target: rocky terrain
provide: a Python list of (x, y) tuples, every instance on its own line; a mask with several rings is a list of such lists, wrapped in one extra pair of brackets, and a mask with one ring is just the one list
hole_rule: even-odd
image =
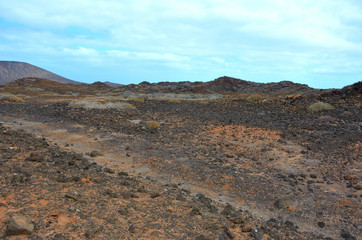
[(321, 90), (289, 82), (261, 84), (225, 77), (206, 83), (146, 83), (114, 87), (101, 83), (77, 86), (51, 82), (45, 79), (19, 80), (0, 87), (0, 182), (1, 186), (0, 207), (0, 238), (9, 239), (360, 239), (362, 216), (361, 158), (362, 120), (362, 82), (341, 89)]

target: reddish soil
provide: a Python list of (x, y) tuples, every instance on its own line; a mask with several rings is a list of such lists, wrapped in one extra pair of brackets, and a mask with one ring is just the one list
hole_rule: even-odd
[[(361, 149), (362, 133), (360, 99), (355, 97), (345, 99), (330, 96), (318, 99), (332, 104), (336, 108), (327, 112), (311, 113), (306, 108), (317, 99), (304, 98), (266, 102), (252, 102), (244, 100), (221, 99), (207, 102), (187, 101), (174, 102), (153, 100), (139, 101), (130, 101), (137, 109), (88, 109), (71, 107), (67, 101), (51, 99), (45, 103), (39, 103), (35, 100), (22, 103), (0, 103), (0, 158), (0, 183), (2, 187), (0, 202), (0, 231), (5, 239), (210, 239), (356, 239), (362, 235)], [(32, 235), (6, 236), (7, 223), (13, 214), (20, 214), (28, 217), (36, 226)], [(39, 153), (40, 160), (31, 160), (31, 153)], [(150, 120), (159, 123), (152, 126)]]

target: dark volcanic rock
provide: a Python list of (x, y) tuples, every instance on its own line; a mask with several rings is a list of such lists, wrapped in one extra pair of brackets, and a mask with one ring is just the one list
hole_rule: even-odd
[(31, 153), (31, 155), (25, 160), (35, 162), (41, 162), (45, 160), (44, 156), (42, 155), (44, 154), (38, 153)]
[(342, 238), (343, 238), (347, 240), (356, 240), (356, 238), (351, 234), (347, 231), (343, 229), (342, 229), (340, 233)]

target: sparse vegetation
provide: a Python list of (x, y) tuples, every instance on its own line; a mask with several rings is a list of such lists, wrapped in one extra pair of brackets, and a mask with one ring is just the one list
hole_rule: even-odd
[(148, 123), (149, 127), (155, 128), (160, 126), (160, 123), (156, 121), (149, 121)]
[(77, 102), (73, 102), (69, 103), (70, 106), (75, 107), (82, 107), (88, 109), (109, 109), (113, 108), (122, 110), (127, 109), (137, 109), (132, 104), (123, 102), (109, 102), (91, 101), (75, 101)]
[(322, 102), (321, 101), (317, 101), (319, 102), (314, 103), (309, 106), (308, 110), (312, 112), (317, 112), (324, 111), (333, 110), (334, 108), (331, 104)]
[(24, 102), (24, 99), (21, 98), (12, 94), (8, 93), (0, 93), (0, 102)]
[(246, 99), (248, 101), (252, 102), (256, 102), (264, 100), (267, 97), (263, 95), (258, 93), (252, 93), (254, 94), (250, 94)]
[(181, 98), (168, 98), (167, 101), (171, 103), (181, 103)]
[(143, 103), (145, 100), (145, 98), (143, 97), (132, 97), (128, 99), (130, 100)]

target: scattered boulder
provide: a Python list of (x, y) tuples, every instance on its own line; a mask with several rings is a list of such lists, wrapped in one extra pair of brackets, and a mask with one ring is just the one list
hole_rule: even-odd
[(195, 240), (208, 240), (208, 238), (203, 235), (200, 235), (196, 236)]
[(230, 231), (228, 227), (224, 227), (223, 230), (224, 230), (224, 234), (230, 239), (234, 239), (235, 237), (235, 235)]
[(91, 152), (90, 151), (90, 155), (89, 153), (90, 157), (92, 157), (95, 158), (93, 157), (104, 156), (102, 155), (104, 154), (99, 151), (95, 150)]
[(356, 238), (346, 230), (342, 229), (340, 233), (342, 238), (343, 238), (347, 240), (356, 240)]
[(30, 235), (32, 234), (34, 230), (34, 226), (27, 217), (20, 215), (13, 215), (10, 219), (6, 230), (6, 234), (9, 235), (21, 235), (25, 234), (26, 235)]
[(264, 231), (262, 228), (258, 228), (256, 229), (252, 232), (252, 236), (253, 236), (255, 240), (261, 240), (263, 239)]
[(291, 207), (294, 203), (293, 198), (291, 197), (283, 197), (278, 199), (274, 202), (274, 206), (279, 209), (285, 209)]
[(235, 211), (234, 207), (229, 204), (227, 204), (221, 213), (222, 214), (228, 216), (232, 216), (236, 214), (236, 209)]
[(129, 232), (134, 233), (136, 232), (136, 229), (134, 225), (132, 224), (129, 228)]
[(160, 196), (160, 193), (156, 192), (151, 192), (150, 195), (151, 198), (156, 198)]
[(324, 228), (325, 227), (325, 223), (323, 222), (318, 222), (318, 226), (321, 228)]
[(29, 157), (25, 159), (26, 161), (37, 162), (43, 162), (45, 160), (44, 156), (40, 153), (31, 153)]

